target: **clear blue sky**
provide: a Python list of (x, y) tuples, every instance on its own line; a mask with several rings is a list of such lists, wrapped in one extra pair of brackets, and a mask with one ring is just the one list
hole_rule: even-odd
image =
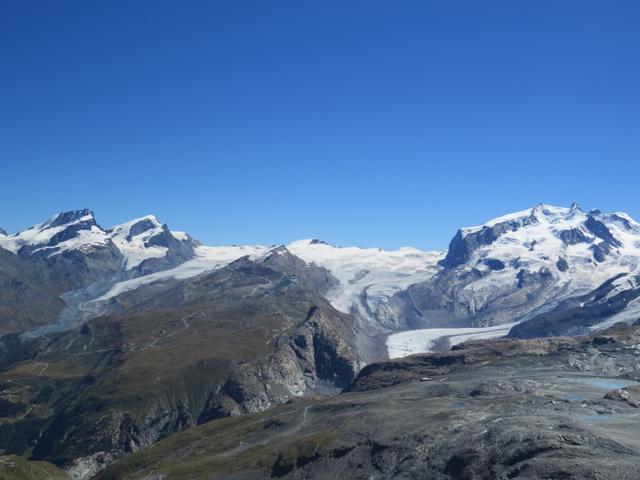
[(59, 211), (89, 206), (106, 227), (149, 212), (208, 243), (285, 243), (298, 238), (319, 237), (336, 244), (393, 247), (445, 248), (457, 228), (542, 202), (568, 206), (575, 199), (588, 209), (623, 210), (640, 219), (640, 1), (521, 1), (377, 0), (355, 1), (163, 1), (51, 1), (3, 0), (0, 4), (0, 226), (14, 232)]

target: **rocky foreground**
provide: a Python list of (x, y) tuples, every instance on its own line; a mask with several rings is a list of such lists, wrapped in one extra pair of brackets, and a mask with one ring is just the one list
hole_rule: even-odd
[(586, 337), (562, 337), (528, 340), (508, 339), (468, 343), (446, 353), (423, 355), (366, 366), (345, 393), (331, 398), (293, 402), (264, 412), (219, 420), (174, 435), (111, 466), (97, 475), (97, 479), (164, 479), (348, 478), (359, 479), (423, 478), (436, 479), (508, 479), (512, 478), (585, 479), (638, 479), (640, 472), (640, 321), (631, 326), (619, 324), (606, 331)]

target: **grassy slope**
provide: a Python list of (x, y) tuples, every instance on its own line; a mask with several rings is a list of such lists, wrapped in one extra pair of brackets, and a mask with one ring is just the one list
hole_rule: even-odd
[(40, 462), (28, 461), (20, 457), (13, 455), (0, 456), (0, 480), (69, 480), (69, 477), (61, 470), (49, 463), (45, 462)]
[(221, 475), (235, 474), (262, 475), (271, 470), (275, 460), (285, 465), (289, 462), (297, 462), (302, 458), (311, 458), (318, 452), (329, 446), (335, 440), (335, 432), (333, 428), (322, 429), (306, 434), (297, 434), (304, 424), (306, 415), (305, 408), (312, 403), (299, 401), (263, 412), (240, 417), (223, 419), (171, 436), (157, 444), (152, 448), (143, 450), (112, 466), (97, 476), (97, 480), (142, 479), (155, 472), (162, 471), (163, 479), (209, 479)]

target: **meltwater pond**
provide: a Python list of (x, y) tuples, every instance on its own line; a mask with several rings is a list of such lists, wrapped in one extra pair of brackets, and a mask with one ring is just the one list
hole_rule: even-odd
[(640, 385), (640, 382), (624, 378), (581, 375), (569, 375), (565, 376), (557, 376), (554, 382), (559, 390), (563, 392), (565, 400), (576, 401), (594, 400), (602, 398), (606, 392), (632, 386)]
[(562, 377), (569, 383), (573, 383), (582, 384), (609, 391), (631, 386), (640, 385), (640, 382), (632, 380), (614, 377), (602, 377), (580, 376), (576, 376), (574, 377)]

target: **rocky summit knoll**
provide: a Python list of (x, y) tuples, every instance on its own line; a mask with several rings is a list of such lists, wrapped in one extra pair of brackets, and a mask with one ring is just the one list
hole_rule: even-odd
[[(635, 375), (627, 361), (635, 356), (635, 328), (607, 330), (622, 321), (624, 326), (640, 318), (640, 225), (625, 214), (542, 205), (497, 218), (477, 227), (460, 228), (446, 252), (428, 252), (406, 247), (390, 252), (376, 248), (338, 247), (317, 239), (300, 240), (283, 246), (206, 246), (185, 233), (171, 229), (151, 214), (110, 228), (102, 227), (89, 209), (61, 213), (16, 234), (0, 231), (0, 453), (16, 472), (43, 469), (73, 478), (88, 480), (110, 466), (103, 475), (133, 475), (131, 457), (150, 478), (154, 475), (143, 452), (163, 452), (169, 462), (173, 457), (159, 447), (203, 434), (203, 458), (191, 453), (179, 457), (181, 463), (192, 455), (207, 465), (202, 472), (187, 461), (190, 470), (181, 477), (171, 473), (176, 465), (165, 465), (173, 478), (215, 478), (218, 476), (340, 476), (342, 470), (351, 475), (354, 462), (375, 479), (377, 474), (393, 478), (391, 466), (400, 456), (400, 444), (414, 449), (413, 459), (421, 459), (420, 435), (457, 449), (454, 437), (444, 442), (443, 434), (456, 431), (464, 437), (474, 418), (491, 418), (490, 405), (522, 413), (521, 404), (543, 416), (588, 412), (591, 400), (617, 405), (601, 398), (607, 391), (582, 383), (578, 377)], [(450, 465), (417, 461), (415, 475), (449, 475), (450, 479), (476, 475), (533, 475), (521, 461), (465, 454)], [(407, 440), (401, 432), (418, 432), (406, 416), (414, 409), (433, 427)], [(631, 408), (636, 400), (633, 388), (610, 394)], [(381, 430), (375, 435), (358, 425), (348, 412), (354, 412)], [(567, 370), (566, 381), (557, 379), (543, 385), (542, 377)], [(462, 341), (507, 336), (503, 341), (459, 345)], [(441, 350), (446, 352), (391, 361), (387, 359)], [(472, 396), (470, 376), (482, 379)], [(309, 430), (324, 423), (338, 430)], [(259, 435), (252, 425), (270, 422)], [(494, 431), (478, 419), (478, 431)], [(307, 443), (302, 432), (318, 435)], [(342, 431), (335, 422), (346, 420)]]

